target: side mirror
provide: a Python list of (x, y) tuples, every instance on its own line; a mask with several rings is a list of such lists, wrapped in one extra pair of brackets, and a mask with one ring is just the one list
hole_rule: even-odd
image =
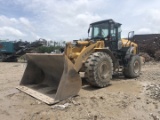
[(89, 36), (90, 30), (90, 26), (88, 29), (88, 38)]
[(133, 40), (134, 36), (134, 31), (130, 31), (128, 34), (128, 40)]

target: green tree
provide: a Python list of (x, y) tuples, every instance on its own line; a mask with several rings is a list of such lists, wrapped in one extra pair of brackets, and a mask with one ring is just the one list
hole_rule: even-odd
[(60, 50), (61, 46), (48, 46), (50, 47), (44, 46), (40, 46), (42, 47), (39, 47), (35, 50), (39, 53), (50, 53), (56, 50)]

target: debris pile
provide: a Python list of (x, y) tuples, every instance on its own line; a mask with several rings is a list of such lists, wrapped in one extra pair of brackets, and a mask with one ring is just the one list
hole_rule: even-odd
[(160, 101), (160, 84), (151, 84), (152, 85), (148, 85), (146, 88), (147, 92), (147, 96), (148, 95), (153, 99)]
[(148, 34), (144, 35), (135, 35), (134, 38), (134, 42), (138, 44), (139, 46), (139, 48), (140, 52), (145, 53), (144, 58), (146, 58), (146, 61), (150, 61), (152, 57), (156, 60), (159, 61), (160, 59), (160, 34)]
[(156, 51), (154, 55), (155, 57), (156, 62), (157, 61), (160, 61), (160, 50)]
[(30, 43), (26, 41), (25, 42), (21, 41), (0, 41), (0, 47), (1, 45), (0, 52), (0, 61), (3, 62), (17, 62), (17, 58), (23, 55), (28, 52), (31, 52), (33, 49), (43, 45), (43, 41), (39, 40), (37, 40), (35, 41), (31, 43)]

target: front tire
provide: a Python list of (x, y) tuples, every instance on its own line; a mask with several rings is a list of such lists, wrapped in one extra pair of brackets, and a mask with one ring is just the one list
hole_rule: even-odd
[(87, 81), (91, 86), (100, 87), (100, 88), (105, 87), (108, 85), (109, 85), (110, 81), (112, 77), (113, 69), (113, 65), (111, 57), (107, 54), (103, 52), (94, 52), (96, 53), (91, 54), (85, 64), (85, 68), (86, 68), (85, 72), (85, 76)]
[(140, 56), (136, 55), (132, 56), (132, 57), (127, 66), (127, 67), (124, 68), (124, 76), (127, 78), (135, 78), (139, 76), (141, 71), (141, 65)]

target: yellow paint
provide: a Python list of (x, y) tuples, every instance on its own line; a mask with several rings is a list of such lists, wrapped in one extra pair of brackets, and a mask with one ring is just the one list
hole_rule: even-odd
[[(74, 65), (75, 70), (78, 71), (81, 69), (82, 65), (87, 59), (90, 55), (98, 49), (103, 49), (105, 46), (104, 41), (102, 40), (93, 41), (89, 40), (91, 41), (85, 40), (87, 41), (78, 41), (77, 40), (76, 45), (71, 43), (67, 43), (66, 46), (65, 51), (65, 55), (71, 60)], [(122, 39), (122, 47), (125, 47), (134, 46), (134, 54), (138, 53), (137, 52), (136, 49), (137, 51), (137, 44), (136, 44), (125, 39)]]

